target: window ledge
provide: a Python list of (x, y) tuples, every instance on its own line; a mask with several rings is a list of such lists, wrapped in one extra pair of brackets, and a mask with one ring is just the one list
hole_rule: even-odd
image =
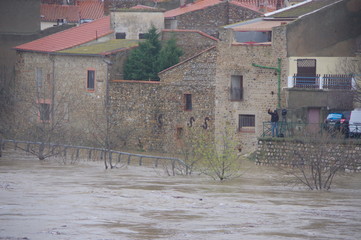
[(244, 133), (255, 133), (256, 132), (254, 127), (244, 127), (240, 129), (239, 132)]

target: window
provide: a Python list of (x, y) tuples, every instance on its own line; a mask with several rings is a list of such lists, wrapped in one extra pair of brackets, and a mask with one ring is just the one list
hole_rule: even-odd
[(37, 87), (41, 87), (43, 83), (43, 77), (42, 68), (38, 67), (36, 69), (36, 85)]
[(318, 82), (316, 75), (316, 59), (298, 59), (297, 62), (297, 71), (295, 87), (312, 87), (317, 88)]
[(39, 110), (40, 120), (44, 122), (50, 121), (50, 104), (46, 103), (40, 103), (39, 106)]
[(87, 75), (87, 90), (94, 91), (95, 83), (95, 71), (93, 70), (88, 70)]
[(297, 59), (297, 74), (303, 76), (315, 76), (316, 74), (316, 59)]
[(231, 100), (234, 101), (238, 101), (243, 100), (243, 76), (236, 75), (232, 75), (231, 78), (231, 91), (230, 96), (231, 94)]
[(243, 115), (239, 115), (239, 131), (254, 132), (255, 124), (255, 115), (245, 115), (241, 114)]
[(126, 33), (124, 32), (117, 32), (116, 35), (116, 39), (126, 39)]
[(184, 110), (191, 111), (192, 109), (192, 95), (190, 94), (184, 94), (185, 106)]

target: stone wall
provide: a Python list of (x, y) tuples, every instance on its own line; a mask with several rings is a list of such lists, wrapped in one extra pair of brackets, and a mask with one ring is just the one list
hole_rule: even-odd
[[(154, 151), (179, 152), (187, 138), (187, 132), (189, 128), (197, 128), (206, 131), (214, 131), (214, 84), (216, 53), (215, 47), (205, 51), (199, 55), (161, 73), (159, 82), (143, 81), (128, 81), (120, 80), (110, 82), (110, 90), (112, 113), (112, 117), (117, 125), (120, 147), (127, 147), (139, 150)], [(192, 94), (192, 110), (186, 110), (185, 108), (185, 94)]]
[[(281, 103), (284, 107), (285, 98), (282, 88), (287, 85), (287, 66), (284, 66), (287, 55), (285, 49), (284, 28), (280, 28), (273, 36), (274, 40), (271, 44), (255, 45), (241, 44), (233, 43), (232, 38), (218, 43), (219, 56), (217, 60), (216, 111), (216, 130), (221, 132), (226, 123), (230, 123), (234, 128), (236, 136), (240, 143), (239, 150), (243, 152), (249, 152), (255, 150), (257, 146), (257, 138), (263, 133), (263, 121), (270, 121), (270, 116), (267, 112), (268, 109), (276, 109), (278, 106), (278, 77), (277, 72), (273, 69), (268, 68), (278, 68), (278, 59), (281, 59), (281, 78), (280, 87)], [(232, 101), (230, 97), (231, 81), (232, 75), (243, 76), (243, 99), (238, 101)], [(255, 127), (239, 129), (239, 115), (251, 115), (255, 117)], [(228, 32), (224, 34), (231, 38), (233, 35)], [(264, 67), (256, 67), (251, 64), (256, 64)]]
[(165, 42), (173, 37), (176, 39), (177, 45), (183, 50), (183, 54), (180, 58), (180, 62), (193, 56), (197, 53), (202, 51), (212, 46), (216, 45), (218, 40), (202, 32), (195, 30), (171, 30), (167, 29), (162, 31), (162, 41)]
[(112, 27), (116, 33), (126, 33), (126, 39), (139, 39), (139, 35), (140, 33), (144, 34), (148, 32), (149, 29), (153, 26), (157, 28), (160, 32), (164, 27), (164, 15), (163, 11), (157, 10), (159, 11), (140, 11), (132, 10), (134, 11), (128, 10), (115, 10), (110, 13), (111, 17)]
[(218, 28), (222, 26), (237, 22), (248, 19), (250, 19), (261, 16), (262, 14), (258, 12), (253, 11), (249, 9), (238, 6), (231, 4), (227, 1), (202, 9), (182, 14), (183, 15), (176, 16), (178, 29), (188, 29), (199, 30), (204, 32), (212, 36), (218, 37), (219, 33)]
[(228, 4), (228, 23), (226, 24), (231, 24), (256, 18), (262, 16), (263, 13), (255, 11), (245, 8), (229, 3)]
[[(323, 161), (333, 161), (341, 159), (345, 163), (345, 170), (352, 172), (361, 172), (361, 144), (359, 141), (345, 142), (325, 142), (324, 146), (320, 147), (320, 143), (317, 143), (310, 141), (279, 139), (260, 139), (258, 142), (258, 148), (256, 154), (256, 163), (260, 165), (291, 166), (295, 164), (305, 164), (312, 159), (322, 159), (319, 157), (323, 148), (322, 157)], [(305, 158), (303, 160), (295, 155), (304, 153)]]
[[(99, 130), (98, 124), (103, 120), (103, 113), (104, 99), (106, 90), (107, 68), (101, 57), (58, 55), (52, 55), (39, 53), (19, 52), (16, 70), (16, 87), (17, 95), (14, 108), (15, 120), (14, 125), (18, 126), (16, 139), (36, 138), (36, 136), (32, 136), (30, 132), (39, 124), (46, 128), (55, 125), (62, 134), (63, 141), (72, 141), (78, 144), (94, 144), (90, 136)], [(50, 121), (46, 122), (39, 121), (39, 103), (45, 103), (50, 104), (53, 111)], [(95, 86), (94, 91), (88, 91), (86, 87), (88, 70), (95, 70)], [(40, 74), (41, 83), (37, 84), (37, 70)], [(60, 139), (53, 138), (54, 143)]]

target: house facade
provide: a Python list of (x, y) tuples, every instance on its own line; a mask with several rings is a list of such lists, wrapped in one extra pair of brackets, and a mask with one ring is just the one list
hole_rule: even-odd
[(110, 14), (112, 21), (112, 28), (115, 32), (116, 39), (144, 39), (145, 35), (152, 26), (156, 27), (157, 30), (160, 31), (164, 29), (164, 11), (159, 9), (151, 8), (134, 8), (130, 9), (117, 9), (113, 10)]
[[(217, 90), (220, 96), (224, 93), (229, 92), (227, 101), (227, 93), (223, 95), (223, 100), (216, 111), (220, 126), (224, 124), (225, 120), (232, 121), (237, 131), (237, 136), (240, 140), (240, 149), (254, 149), (258, 136), (270, 136), (270, 117), (267, 113), (268, 109), (277, 109), (280, 116), (280, 121), (287, 121), (290, 127), (293, 123), (316, 125), (313, 131), (319, 130), (319, 126), (330, 111), (353, 110), (353, 99), (352, 88), (354, 83), (353, 72), (348, 70), (349, 63), (354, 60), (355, 39), (360, 33), (360, 29), (349, 23), (360, 17), (360, 12), (356, 13), (348, 7), (349, 1), (329, 1), (309, 1), (248, 22), (227, 26), (225, 36), (232, 36), (229, 41), (219, 41), (219, 60), (217, 64)], [(235, 81), (243, 96), (237, 101), (231, 99), (239, 96), (233, 94), (233, 88)], [(287, 109), (287, 115), (281, 116), (281, 109)], [(329, 28), (317, 23), (330, 22)], [(335, 27), (343, 31), (334, 32)], [(222, 82), (218, 79), (229, 79)], [(233, 59), (243, 59), (238, 62)]]
[(244, 3), (240, 1), (205, 0), (197, 1), (191, 4), (185, 4), (178, 8), (170, 10), (165, 12), (165, 29), (181, 29), (198, 30), (218, 38), (219, 34), (218, 28), (222, 26), (262, 16), (264, 14), (260, 10), (259, 6), (252, 5), (251, 2)]
[[(302, 124), (320, 125), (329, 111), (339, 111), (353, 109), (352, 87), (354, 79), (346, 68), (341, 68), (340, 62), (345, 63), (355, 60), (355, 38), (360, 35), (359, 29), (350, 22), (359, 19), (360, 14), (349, 8), (350, 1), (326, 1), (308, 1), (277, 12), (272, 16), (271, 14), (261, 18), (226, 26), (220, 36), (221, 38), (216, 47), (216, 74), (214, 80), (210, 80), (210, 84), (214, 83), (214, 114), (213, 123), (215, 137), (223, 133), (225, 125), (233, 127), (235, 136), (239, 142), (238, 150), (242, 152), (248, 152), (256, 149), (258, 136), (269, 136), (270, 122), (269, 109), (278, 111), (280, 115), (280, 121), (296, 122)], [(174, 76), (170, 73), (166, 78), (161, 76), (161, 81), (180, 77)], [(339, 29), (347, 29), (336, 33), (332, 32), (335, 26)], [(330, 27), (324, 27), (323, 21), (330, 21)], [(287, 115), (283, 117), (281, 113), (282, 108), (287, 110)], [(184, 68), (184, 72), (191, 71), (195, 68)], [(181, 74), (181, 78), (185, 81), (186, 77)], [(320, 38), (320, 33), (327, 38)], [(304, 79), (312, 81), (305, 83)], [(341, 18), (334, 18), (337, 14)], [(312, 24), (312, 28), (306, 27)]]

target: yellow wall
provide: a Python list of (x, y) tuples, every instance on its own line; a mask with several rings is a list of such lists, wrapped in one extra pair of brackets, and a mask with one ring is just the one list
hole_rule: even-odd
[[(296, 72), (297, 74), (297, 59), (316, 59), (316, 73), (321, 75), (326, 74), (346, 74), (353, 73), (349, 71), (351, 71), (352, 67), (348, 67), (348, 65), (353, 65), (357, 62), (356, 58), (352, 57), (290, 57), (288, 61), (289, 61), (288, 77), (289, 76), (293, 76)], [(359, 59), (359, 64), (361, 64), (360, 60)]]

